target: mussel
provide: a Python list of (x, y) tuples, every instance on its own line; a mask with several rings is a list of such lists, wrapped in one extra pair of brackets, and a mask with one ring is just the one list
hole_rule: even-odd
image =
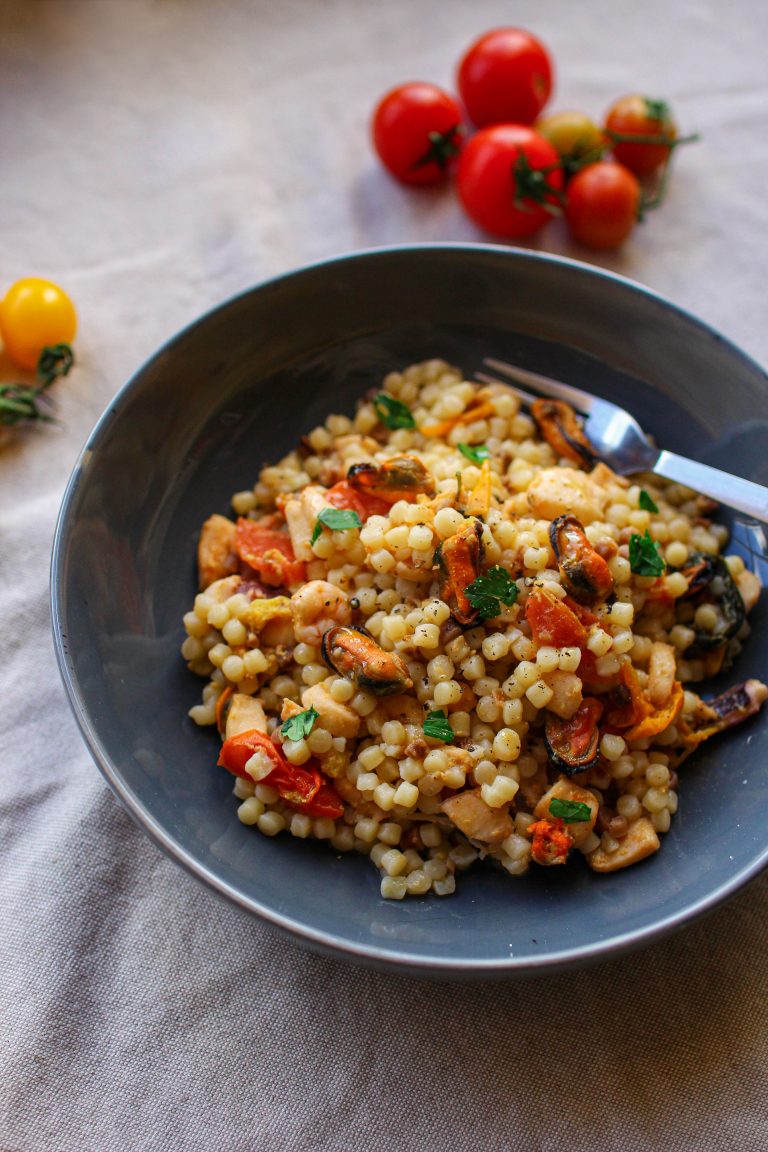
[(388, 696), (403, 692), (413, 686), (406, 664), (397, 653), (384, 651), (367, 632), (356, 628), (338, 625), (329, 629), (322, 636), (321, 649), (323, 658), (328, 665), (341, 676), (357, 684), (361, 688), (377, 696)]
[(564, 401), (537, 399), (531, 403), (531, 413), (543, 438), (550, 444), (558, 458), (566, 458), (583, 468), (591, 469), (600, 459), (583, 431), (581, 421), (571, 406)]
[(576, 712), (568, 719), (561, 718), (552, 713), (548, 713), (544, 731), (546, 747), (552, 764), (563, 773), (570, 776), (593, 768), (599, 761), (599, 737), (598, 722), (602, 716), (603, 704), (594, 697), (585, 697)]
[(550, 539), (561, 575), (572, 597), (581, 601), (604, 600), (613, 589), (613, 578), (608, 564), (589, 542), (583, 524), (572, 514), (562, 514), (552, 521), (550, 527)]
[(435, 495), (435, 483), (431, 474), (420, 460), (410, 455), (399, 455), (391, 458), (380, 465), (365, 462), (352, 465), (347, 472), (347, 483), (355, 489), (393, 503), (399, 500), (413, 501), (417, 495), (424, 494), (430, 497)]
[(717, 697), (706, 700), (699, 698), (695, 712), (684, 716), (680, 725), (685, 743), (692, 748), (715, 734), (741, 723), (758, 712), (768, 697), (768, 687), (757, 679), (750, 679), (732, 687)]
[(478, 519), (470, 517), (454, 535), (443, 541), (436, 554), (441, 576), (440, 596), (451, 608), (454, 619), (462, 625), (470, 625), (477, 619), (478, 609), (471, 604), (466, 594), (466, 589), (480, 574), (483, 557), (482, 524)]
[(718, 623), (712, 631), (694, 627), (696, 639), (685, 655), (700, 655), (724, 645), (738, 633), (745, 619), (746, 613), (744, 601), (725, 561), (721, 556), (702, 552), (695, 552), (690, 555), (686, 564), (681, 570), (688, 583), (688, 590), (680, 599), (700, 604), (711, 603), (718, 611)]

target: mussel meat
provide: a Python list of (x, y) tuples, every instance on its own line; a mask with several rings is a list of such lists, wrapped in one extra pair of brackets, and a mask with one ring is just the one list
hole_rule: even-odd
[(450, 605), (454, 619), (462, 625), (470, 625), (477, 619), (478, 609), (471, 604), (466, 594), (466, 590), (480, 574), (483, 557), (482, 525), (477, 518), (469, 518), (455, 534), (444, 541), (438, 550), (437, 557), (441, 575), (441, 598)]
[(598, 462), (599, 457), (584, 433), (581, 421), (571, 406), (564, 401), (537, 399), (531, 403), (531, 413), (543, 438), (549, 443), (558, 458), (565, 458), (583, 468), (590, 469)]
[(588, 601), (605, 599), (613, 589), (613, 578), (608, 564), (589, 542), (582, 524), (573, 514), (562, 514), (552, 521), (550, 527), (550, 541), (557, 560), (561, 575), (571, 595), (577, 600)]
[(388, 696), (403, 692), (413, 686), (406, 664), (397, 653), (384, 651), (367, 632), (356, 628), (338, 625), (325, 631), (322, 637), (321, 648), (323, 658), (328, 665), (341, 676), (357, 684), (361, 688), (377, 696)]
[(544, 731), (546, 747), (552, 764), (563, 773), (570, 776), (593, 768), (599, 761), (599, 734), (598, 724), (603, 712), (603, 704), (594, 697), (585, 697), (578, 709), (569, 719), (564, 719), (552, 713), (548, 713)]
[(685, 715), (680, 725), (683, 735), (685, 744), (692, 748), (714, 735), (729, 728), (741, 723), (758, 712), (768, 697), (768, 687), (757, 679), (751, 679), (730, 688), (720, 695), (708, 700), (699, 699), (695, 712), (691, 715)]
[(373, 495), (383, 500), (393, 503), (400, 500), (413, 501), (417, 495), (424, 494), (430, 497), (435, 495), (435, 483), (431, 474), (420, 460), (410, 455), (399, 455), (391, 458), (380, 465), (362, 462), (351, 466), (347, 474), (347, 483), (356, 490)]

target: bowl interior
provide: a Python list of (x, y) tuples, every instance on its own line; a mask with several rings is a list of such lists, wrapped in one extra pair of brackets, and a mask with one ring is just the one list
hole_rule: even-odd
[[(275, 460), (331, 411), (352, 412), (356, 399), (394, 368), (439, 355), (471, 374), (490, 355), (520, 363), (618, 400), (666, 447), (767, 483), (766, 422), (755, 417), (764, 407), (766, 378), (755, 364), (707, 327), (635, 285), (571, 262), (493, 247), (448, 245), (364, 253), (321, 264), (258, 287), (204, 317), (171, 342), (125, 387), (92, 434), (65, 496), (54, 551), (53, 584), (54, 629), (60, 665), (76, 716), (97, 762), (134, 815), (169, 853), (220, 892), (317, 944), (374, 960), (454, 972), (517, 971), (574, 963), (651, 938), (711, 906), (759, 870), (768, 855), (768, 730), (759, 720), (704, 747), (683, 769), (680, 809), (658, 855), (632, 870), (600, 878), (576, 862), (563, 869), (535, 869), (520, 881), (483, 867), (461, 876), (456, 896), (390, 903), (379, 898), (377, 873), (367, 860), (286, 836), (269, 840), (238, 823), (230, 776), (215, 767), (217, 740), (186, 717), (202, 686), (180, 659), (181, 618), (195, 597), (195, 545), (201, 522), (213, 512), (228, 513), (231, 493), (251, 486), (262, 464)], [(768, 678), (768, 651), (753, 638), (727, 679)], [(765, 605), (753, 615), (755, 632), (765, 635)]]

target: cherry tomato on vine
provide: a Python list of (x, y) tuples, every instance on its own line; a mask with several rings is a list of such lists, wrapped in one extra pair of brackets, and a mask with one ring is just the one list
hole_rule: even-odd
[(38, 278), (25, 278), (14, 283), (0, 303), (0, 333), (6, 353), (20, 367), (32, 370), (36, 368), (42, 351), (46, 347), (71, 342), (75, 335), (77, 319), (73, 303), (64, 291), (52, 282)]
[(432, 184), (444, 179), (461, 147), (463, 131), (461, 110), (456, 100), (437, 86), (429, 83), (414, 82), (400, 85), (385, 95), (375, 109), (372, 122), (372, 136), (376, 153), (390, 173), (403, 183), (417, 185)]
[(525, 30), (516, 28), (500, 28), (488, 32), (472, 44), (460, 61), (457, 78), (458, 89), (470, 120), (478, 127), (501, 123), (532, 124), (549, 99), (553, 84), (553, 65), (548, 51), (538, 39)]
[(563, 161), (566, 175), (576, 171), (587, 163), (597, 161), (609, 147), (609, 143), (601, 128), (583, 112), (568, 110), (550, 114), (538, 120), (534, 126), (539, 133), (549, 140)]
[(549, 141), (527, 126), (516, 124), (503, 124), (482, 129), (467, 143), (460, 157), (457, 169), (457, 189), (463, 207), (473, 221), (487, 231), (502, 238), (519, 238), (531, 235), (541, 229), (551, 215), (559, 212), (563, 175), (558, 155)]
[[(605, 132), (613, 142), (612, 147), (613, 154), (618, 161), (637, 175), (643, 177), (651, 176), (666, 164), (677, 139), (677, 127), (668, 106), (664, 101), (651, 99), (639, 94), (634, 94), (623, 97), (613, 104), (605, 117)], [(632, 137), (643, 138), (638, 142), (632, 142)]]
[(570, 233), (575, 240), (590, 248), (608, 250), (619, 247), (631, 233), (637, 221), (641, 205), (641, 188), (636, 176), (625, 167), (615, 162), (598, 162), (585, 167), (575, 174), (569, 183), (565, 217)]

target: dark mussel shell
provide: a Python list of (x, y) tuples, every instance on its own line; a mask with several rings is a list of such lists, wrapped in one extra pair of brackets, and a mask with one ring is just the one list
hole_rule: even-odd
[(599, 457), (584, 432), (581, 421), (571, 406), (564, 401), (537, 399), (531, 405), (531, 413), (543, 437), (551, 446), (559, 458), (563, 457), (586, 469), (590, 469), (599, 461)]
[(598, 723), (603, 713), (603, 704), (594, 697), (585, 697), (578, 709), (570, 719), (563, 719), (549, 712), (545, 725), (545, 742), (551, 762), (559, 770), (569, 776), (585, 771), (596, 766), (599, 760), (599, 734)]
[(688, 590), (681, 599), (701, 603), (712, 603), (718, 608), (721, 616), (721, 625), (713, 631), (695, 629), (696, 640), (686, 654), (706, 652), (724, 645), (738, 633), (746, 617), (746, 611), (742, 597), (724, 559), (718, 555), (700, 552), (691, 554), (685, 566), (680, 570), (688, 582)]
[(433, 497), (436, 490), (433, 477), (423, 463), (415, 457), (407, 455), (393, 457), (378, 466), (371, 463), (360, 463), (350, 466), (347, 475), (347, 482), (354, 488), (393, 502), (400, 499), (411, 500), (417, 495), (422, 494)]
[(589, 542), (582, 524), (573, 514), (563, 514), (552, 521), (550, 527), (550, 541), (557, 560), (561, 575), (573, 597), (582, 601), (604, 600), (612, 591), (614, 584), (609, 566)]

